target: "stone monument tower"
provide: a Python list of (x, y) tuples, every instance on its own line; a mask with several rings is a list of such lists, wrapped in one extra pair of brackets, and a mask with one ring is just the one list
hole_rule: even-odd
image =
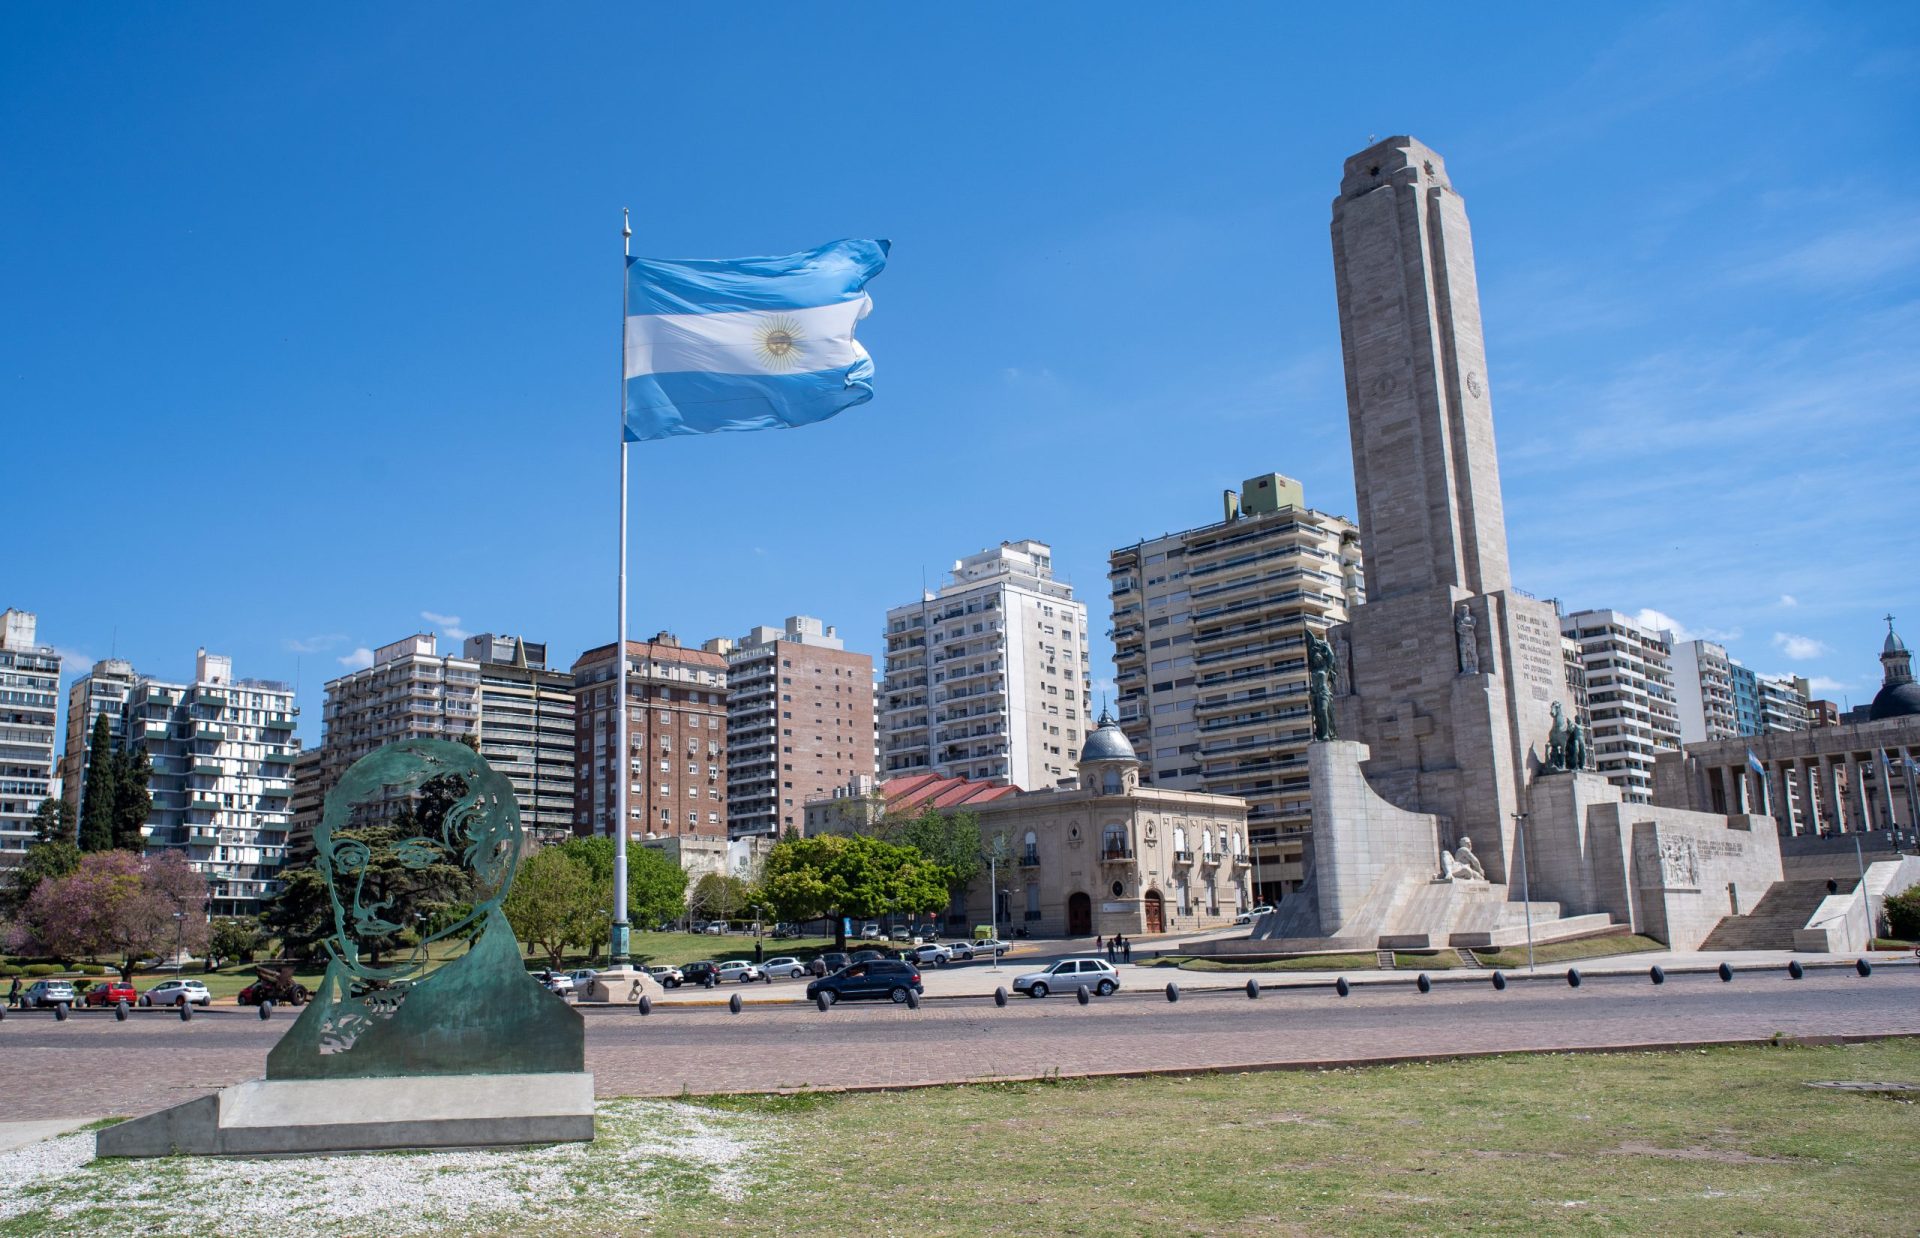
[(1343, 657), (1345, 695), (1335, 699), (1341, 737), (1366, 744), (1365, 780), (1376, 793), (1398, 809), (1435, 816), (1442, 848), (1469, 835), (1491, 881), (1507, 881), (1517, 813), (1525, 810), (1528, 779), (1552, 722), (1552, 705), (1566, 706), (1558, 621), (1552, 606), (1512, 589), (1470, 226), (1438, 153), (1404, 135), (1379, 143), (1347, 159), (1331, 226), (1357, 498), (1364, 547), (1367, 599), (1332, 636)]

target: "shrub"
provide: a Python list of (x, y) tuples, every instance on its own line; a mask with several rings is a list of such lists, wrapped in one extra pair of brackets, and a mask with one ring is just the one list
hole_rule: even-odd
[(1891, 934), (1894, 938), (1910, 941), (1920, 941), (1920, 886), (1915, 886), (1898, 895), (1886, 898), (1883, 907)]
[(62, 974), (68, 969), (58, 964), (52, 963), (41, 963), (27, 966), (23, 971), (26, 976), (36, 978)]
[(107, 966), (100, 964), (84, 964), (73, 969), (81, 974), (89, 976), (103, 976), (110, 970)]
[(0, 965), (0, 978), (8, 978), (22, 976), (24, 973), (24, 969), (18, 966), (12, 965)]

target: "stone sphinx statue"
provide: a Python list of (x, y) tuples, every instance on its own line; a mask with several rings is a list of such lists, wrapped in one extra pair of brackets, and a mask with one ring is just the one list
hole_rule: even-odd
[(1470, 837), (1463, 836), (1456, 851), (1451, 854), (1443, 853), (1443, 865), (1447, 880), (1487, 881), (1483, 866), (1473, 851)]

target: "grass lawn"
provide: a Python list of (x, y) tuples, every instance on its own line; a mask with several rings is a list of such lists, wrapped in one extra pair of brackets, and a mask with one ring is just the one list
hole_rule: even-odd
[(1195, 972), (1281, 972), (1304, 971), (1366, 971), (1378, 969), (1374, 954), (1341, 953), (1337, 954), (1315, 954), (1253, 962), (1235, 962), (1232, 956), (1208, 956), (1202, 957), (1174, 956), (1150, 961), (1148, 965), (1159, 967), (1174, 967)]
[[(1614, 935), (1550, 943), (1537, 944), (1534, 949), (1535, 964), (1560, 963), (1669, 949), (1665, 944), (1649, 937), (1637, 935)], [(1475, 951), (1476, 955), (1487, 968), (1524, 968), (1527, 963), (1527, 950), (1523, 945), (1490, 951)]]

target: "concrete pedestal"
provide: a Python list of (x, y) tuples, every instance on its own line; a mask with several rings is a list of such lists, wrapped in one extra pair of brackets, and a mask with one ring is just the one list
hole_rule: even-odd
[(592, 1141), (594, 1133), (592, 1074), (574, 1073), (499, 1075), (421, 1075), (391, 1078), (255, 1080), (99, 1131), (95, 1139), (97, 1156), (151, 1157), (178, 1154), (217, 1155), (293, 1155)]
[(657, 998), (661, 994), (658, 984), (645, 970), (628, 965), (622, 965), (600, 971), (593, 983), (576, 994), (582, 1000), (632, 1005), (644, 994)]

